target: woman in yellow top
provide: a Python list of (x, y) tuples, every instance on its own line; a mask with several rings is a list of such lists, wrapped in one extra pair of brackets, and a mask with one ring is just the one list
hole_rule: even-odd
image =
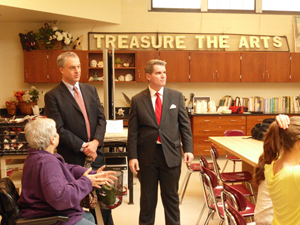
[(273, 203), (274, 214), (274, 218), (271, 225), (300, 225), (300, 164), (299, 166), (300, 158), (300, 117), (291, 117), (288, 128), (286, 124), (282, 126), (282, 121), (288, 121), (285, 115), (283, 119), (277, 119), (278, 123), (274, 122), (271, 125), (264, 139), (264, 155), (265, 161), (271, 162), (271, 164), (265, 164), (265, 172), (264, 172), (268, 190)]

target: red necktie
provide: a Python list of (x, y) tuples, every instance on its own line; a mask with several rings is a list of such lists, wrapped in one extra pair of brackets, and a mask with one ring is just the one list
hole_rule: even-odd
[(77, 88), (75, 86), (73, 87), (74, 91), (74, 95), (75, 99), (81, 110), (85, 120), (87, 132), (88, 138), (90, 141), (90, 124), (87, 113), (83, 99)]
[[(158, 92), (156, 92), (157, 98), (155, 104), (155, 112), (158, 124), (159, 125), (160, 125), (161, 117), (162, 108), (162, 104), (161, 99)], [(158, 136), (158, 141), (161, 142), (160, 136)]]

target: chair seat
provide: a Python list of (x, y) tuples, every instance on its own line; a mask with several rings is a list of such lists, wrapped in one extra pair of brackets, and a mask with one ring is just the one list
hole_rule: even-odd
[(244, 171), (240, 172), (235, 172), (221, 173), (221, 178), (223, 182), (239, 182), (248, 181), (252, 180), (252, 176), (251, 173)]
[(191, 163), (190, 165), (190, 169), (194, 171), (201, 171), (200, 167), (200, 163)]
[(240, 158), (234, 155), (228, 155), (225, 157), (229, 160), (234, 161), (238, 161), (238, 162), (242, 161)]
[(244, 195), (242, 196), (250, 197), (248, 196), (253, 196), (253, 195), (249, 189), (247, 189), (245, 185), (241, 184), (232, 184), (234, 185), (229, 185), (232, 187), (236, 189), (242, 193)]
[[(243, 216), (244, 217), (253, 217), (254, 215), (255, 205), (250, 202), (247, 200), (246, 199), (247, 205), (247, 206), (245, 210), (244, 211), (240, 211), (240, 212)], [(217, 205), (218, 208), (221, 216), (224, 218), (224, 212), (222, 202), (218, 202)], [(215, 204), (212, 204), (212, 208), (213, 207), (215, 211), (216, 209), (216, 208)]]

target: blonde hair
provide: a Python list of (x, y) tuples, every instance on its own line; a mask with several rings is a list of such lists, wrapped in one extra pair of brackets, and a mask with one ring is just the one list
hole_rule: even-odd
[(25, 136), (28, 143), (30, 147), (39, 150), (43, 150), (47, 148), (50, 144), (51, 138), (57, 135), (55, 122), (53, 119), (45, 118), (38, 118), (36, 119), (28, 122), (25, 127)]

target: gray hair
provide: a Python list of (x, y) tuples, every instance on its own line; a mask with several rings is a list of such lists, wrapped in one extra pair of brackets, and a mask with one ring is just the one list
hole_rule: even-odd
[(78, 55), (76, 53), (72, 52), (65, 52), (61, 54), (57, 57), (57, 62), (56, 60), (58, 68), (62, 67), (63, 68), (65, 67), (65, 63), (68, 58), (70, 57), (77, 58), (79, 59)]
[(154, 70), (154, 65), (158, 65), (165, 66), (167, 63), (165, 61), (157, 59), (153, 59), (151, 60), (146, 63), (145, 70), (145, 74), (152, 74)]
[(57, 135), (56, 126), (55, 122), (53, 119), (45, 118), (38, 118), (36, 119), (28, 122), (25, 127), (25, 136), (28, 143), (30, 147), (39, 150), (43, 150), (47, 148), (50, 144), (51, 138)]

